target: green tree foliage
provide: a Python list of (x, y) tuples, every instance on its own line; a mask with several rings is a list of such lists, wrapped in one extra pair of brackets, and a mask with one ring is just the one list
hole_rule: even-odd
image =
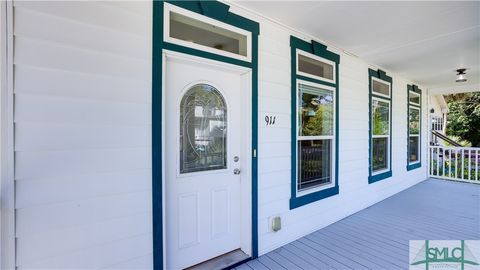
[(449, 109), (447, 120), (447, 136), (456, 136), (466, 141), (470, 142), (472, 147), (480, 147), (480, 92), (453, 95), (446, 97)]

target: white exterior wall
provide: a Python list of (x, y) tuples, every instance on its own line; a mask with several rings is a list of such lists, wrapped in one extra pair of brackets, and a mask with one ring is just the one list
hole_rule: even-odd
[[(15, 2), (15, 100), (16, 212), (17, 264), (20, 268), (152, 268), (151, 184), (151, 3), (89, 2), (65, 2), (37, 3)], [(339, 194), (289, 211), (290, 186), (290, 35), (312, 39), (233, 6), (232, 11), (260, 22), (259, 54), (259, 252), (263, 254), (386, 198), (426, 178), (427, 98), (423, 90), (422, 168), (407, 172), (407, 83), (412, 83), (387, 70), (387, 75), (393, 77), (393, 177), (368, 185), (368, 93), (368, 64), (335, 49), (328, 48), (340, 55), (340, 75)], [(275, 233), (269, 229), (269, 218), (282, 216), (282, 230)], [(264, 116), (277, 115), (276, 125), (265, 127)]]
[(15, 82), (15, 157), (17, 265), (19, 269), (30, 268), (93, 268), (152, 267), (151, 151), (151, 3), (136, 3), (54, 2), (44, 3), (15, 1), (14, 13), (15, 54), (14, 58)]

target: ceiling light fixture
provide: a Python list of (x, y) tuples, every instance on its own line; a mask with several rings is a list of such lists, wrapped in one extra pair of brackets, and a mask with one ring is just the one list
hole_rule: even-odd
[(466, 82), (467, 80), (465, 71), (467, 70), (464, 68), (460, 68), (462, 69), (457, 69), (456, 71), (457, 73), (456, 82)]

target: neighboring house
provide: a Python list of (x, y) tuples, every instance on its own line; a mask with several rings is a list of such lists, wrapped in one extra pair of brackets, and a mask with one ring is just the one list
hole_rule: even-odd
[(1, 21), (2, 213), (1, 269), (94, 269), (186, 268), (234, 250), (241, 259), (259, 256), (379, 202), (428, 178), (429, 109), (434, 109), (434, 115), (444, 117), (445, 107), (440, 98), (428, 95), (428, 87), (389, 69), (372, 64), (299, 29), (288, 27), (242, 6), (246, 4), (197, 1), (157, 2), (17, 2), (0, 2)]
[[(446, 135), (446, 130), (448, 110), (448, 106), (443, 96), (444, 95), (431, 95), (429, 100), (430, 100), (429, 109), (430, 107), (429, 118), (430, 123), (429, 128), (433, 131), (440, 132), (441, 134)], [(430, 141), (432, 145), (444, 145), (444, 141), (437, 136), (432, 133), (429, 135), (431, 136)]]

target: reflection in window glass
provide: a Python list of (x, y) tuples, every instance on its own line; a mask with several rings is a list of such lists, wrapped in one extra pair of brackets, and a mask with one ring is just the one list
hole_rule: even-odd
[(415, 104), (420, 105), (420, 95), (418, 93), (412, 92), (410, 90), (409, 95), (409, 102)]
[(298, 70), (301, 72), (305, 73), (330, 80), (333, 80), (334, 76), (334, 69), (332, 64), (325, 63), (315, 59), (310, 58), (301, 54), (298, 54)]
[(227, 125), (227, 108), (224, 100), (219, 91), (210, 85), (202, 84), (198, 84), (189, 89), (182, 99), (180, 106), (180, 173), (185, 173), (221, 169), (226, 169)]
[(389, 148), (388, 138), (384, 137), (380, 137), (378, 138), (373, 138), (372, 141), (372, 170), (373, 172), (387, 169), (388, 167), (388, 146)]
[(387, 96), (390, 96), (390, 88), (389, 84), (379, 81), (376, 80), (372, 80), (373, 85), (372, 86), (372, 91), (375, 93)]
[(409, 139), (409, 162), (414, 162), (419, 161), (419, 136), (410, 136)]
[(419, 134), (420, 126), (420, 113), (418, 109), (410, 107), (409, 112), (409, 133), (412, 134)]
[(372, 109), (373, 135), (388, 135), (390, 130), (390, 103), (375, 99), (372, 99)]
[(298, 92), (299, 96), (297, 99), (299, 103), (298, 105), (299, 121), (299, 136), (312, 136), (333, 135), (333, 92), (329, 90), (326, 90), (308, 85), (300, 84)]
[(331, 183), (331, 154), (332, 140), (300, 140), (298, 143), (298, 180), (297, 187), (299, 191), (326, 184)]
[(247, 36), (204, 22), (179, 14), (174, 12), (170, 12), (170, 37), (217, 49), (244, 56), (247, 56)]

